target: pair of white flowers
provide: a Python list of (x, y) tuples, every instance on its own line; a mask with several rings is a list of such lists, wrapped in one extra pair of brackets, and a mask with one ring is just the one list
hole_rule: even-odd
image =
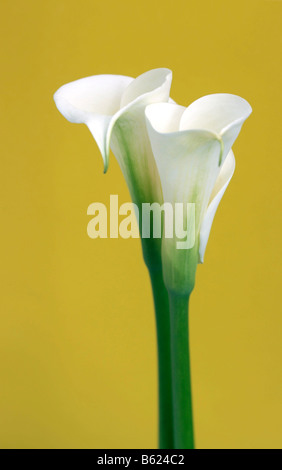
[[(252, 111), (250, 105), (242, 98), (229, 94), (214, 94), (202, 97), (186, 108), (177, 104), (169, 97), (172, 78), (172, 72), (164, 67), (144, 73), (135, 79), (130, 77), (117, 75), (99, 75), (81, 79), (63, 86), (55, 93), (54, 98), (58, 109), (70, 122), (86, 124), (97, 143), (103, 157), (105, 172), (109, 164), (109, 153), (111, 148), (118, 161), (128, 185), (133, 202), (137, 204), (158, 202), (181, 203), (195, 203), (196, 211), (196, 244), (194, 250), (175, 250), (176, 240), (163, 238), (162, 252), (164, 268), (164, 277), (168, 288), (181, 292), (186, 290), (186, 282), (185, 273), (193, 263), (202, 262), (216, 210), (234, 172), (235, 160), (231, 148), (240, 131), (243, 124)], [(176, 274), (182, 271), (182, 277)]]

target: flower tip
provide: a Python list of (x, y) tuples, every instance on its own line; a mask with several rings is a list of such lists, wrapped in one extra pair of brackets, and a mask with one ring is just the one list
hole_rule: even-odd
[[(103, 173), (104, 174), (106, 174), (108, 170), (109, 166), (109, 154), (110, 150), (109, 147), (108, 142), (105, 142), (104, 146), (103, 147), (99, 145), (98, 146), (99, 149), (101, 153), (103, 161), (104, 166)], [(98, 142), (97, 143), (98, 145)]]
[(75, 108), (71, 103), (70, 101), (67, 93), (68, 89), (68, 85), (63, 85), (54, 93), (53, 98), (56, 106), (60, 113), (70, 122), (75, 123), (79, 123), (83, 122), (83, 120)]
[(60, 98), (60, 87), (53, 95), (53, 99), (58, 110), (61, 112), (60, 109), (60, 104), (59, 106)]
[(109, 164), (109, 159), (107, 158), (104, 162), (104, 167), (103, 174), (106, 174), (108, 170)]

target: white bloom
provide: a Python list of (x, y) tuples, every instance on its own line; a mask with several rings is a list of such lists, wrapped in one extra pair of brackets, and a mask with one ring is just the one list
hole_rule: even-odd
[(152, 70), (141, 75), (135, 79), (126, 76), (112, 75), (99, 75), (81, 79), (62, 86), (54, 95), (55, 102), (59, 110), (70, 122), (86, 124), (95, 139), (103, 157), (105, 172), (109, 163), (109, 150), (112, 149), (119, 163), (128, 185), (133, 201), (137, 204), (144, 202), (162, 202), (162, 193), (159, 178), (147, 133), (144, 112), (146, 106), (151, 103), (162, 102), (168, 102), (172, 77), (171, 71), (165, 68)]
[(148, 131), (162, 186), (164, 202), (177, 203), (194, 203), (196, 208), (195, 221), (195, 231), (196, 239), (195, 248), (188, 250), (176, 250), (176, 239), (163, 238), (163, 255), (164, 273), (169, 289), (184, 292), (193, 288), (196, 266), (197, 261), (202, 262), (215, 212), (234, 171), (235, 165), (234, 155), (231, 148), (241, 129), (243, 123), (251, 112), (251, 107), (245, 100), (237, 96), (228, 94), (216, 94), (203, 97), (196, 101), (187, 108), (174, 104), (167, 103), (153, 104), (146, 108), (146, 118)]

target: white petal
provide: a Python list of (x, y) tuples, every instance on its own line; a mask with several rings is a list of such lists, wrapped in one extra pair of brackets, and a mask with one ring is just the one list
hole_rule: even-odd
[(81, 79), (70, 83), (63, 86), (55, 93), (54, 98), (56, 105), (65, 118), (74, 123), (83, 123), (88, 126), (101, 151), (105, 165), (107, 166), (109, 147), (109, 128), (112, 116), (119, 112), (122, 94), (126, 88), (134, 79), (130, 77), (115, 75), (99, 75)]
[(79, 123), (85, 123), (88, 127), (97, 143), (103, 157), (105, 170), (108, 168), (110, 143), (112, 131), (117, 120), (121, 123), (121, 118), (123, 114), (132, 111), (133, 114), (136, 107), (144, 107), (148, 104), (160, 101), (168, 101), (172, 77), (172, 72), (167, 69), (156, 69), (145, 73), (134, 79), (130, 77), (114, 75), (99, 75), (81, 79), (63, 86), (54, 94), (54, 99), (59, 110), (69, 121)]
[[(182, 225), (185, 230), (194, 236), (194, 245), (189, 245), (192, 240), (188, 240), (189, 249), (179, 249), (179, 240), (175, 231), (173, 238), (162, 237), (162, 256), (164, 281), (168, 290), (180, 294), (189, 294), (194, 286), (196, 268), (198, 261), (199, 233), (202, 219), (209, 201), (219, 170), (218, 163), (221, 153), (222, 143), (216, 134), (202, 130), (189, 130), (165, 133), (160, 131), (177, 127), (180, 116), (183, 110), (175, 104), (154, 104), (147, 107), (145, 112), (148, 131), (162, 186), (164, 202), (172, 204), (183, 203), (183, 219)], [(195, 213), (195, 220), (190, 221), (186, 204), (194, 204)], [(174, 127), (173, 122), (174, 115), (177, 122)], [(175, 218), (175, 230), (178, 222)], [(165, 218), (165, 223), (169, 219)]]
[(170, 102), (168, 103), (159, 103), (152, 106), (148, 106), (146, 109), (146, 116), (148, 120), (154, 129), (159, 133), (169, 133), (178, 132), (181, 118), (186, 109), (186, 108), (180, 105)]
[(233, 175), (235, 168), (235, 159), (232, 150), (230, 150), (223, 164), (215, 184), (210, 200), (210, 202), (206, 211), (201, 225), (200, 234), (199, 259), (203, 264), (204, 256), (211, 229), (214, 217), (217, 210), (218, 206), (227, 187)]
[[(172, 73), (169, 69), (163, 68), (159, 68), (146, 72), (139, 76), (127, 87), (123, 93), (121, 100), (120, 107), (122, 108), (126, 106), (131, 103), (145, 99), (148, 103), (168, 101), (169, 97), (170, 90), (172, 78)], [(148, 101), (148, 94), (152, 95)]]
[(111, 135), (111, 148), (120, 166), (128, 186), (133, 202), (137, 204), (142, 203), (150, 203), (157, 202), (162, 203), (162, 193), (159, 175), (156, 166), (145, 124), (144, 114), (144, 110), (137, 110), (133, 108), (130, 112), (123, 114), (116, 122)]
[(149, 139), (146, 127), (145, 118), (145, 107), (152, 103), (162, 101), (168, 101), (169, 97), (172, 75), (171, 71), (167, 69), (157, 69), (145, 73), (135, 79), (124, 92), (121, 102), (122, 107), (120, 111), (116, 113), (111, 124), (111, 148), (119, 163), (129, 187), (132, 198), (135, 203), (142, 202), (162, 202), (162, 193), (160, 181)]
[(99, 115), (93, 115), (87, 120), (86, 124), (97, 144), (101, 153), (104, 163), (104, 172), (106, 172), (108, 168), (111, 132), (113, 117), (109, 116)]
[[(165, 133), (176, 127), (183, 110), (181, 106), (163, 103), (151, 105), (146, 108), (146, 113), (147, 126), (152, 148), (160, 176), (163, 191), (164, 201), (173, 203), (177, 202), (186, 203), (196, 203), (196, 215), (197, 224), (198, 228), (207, 205), (218, 174), (218, 162), (221, 151), (221, 142), (217, 135), (207, 131), (197, 130), (191, 130)], [(176, 125), (172, 124), (174, 116), (176, 119)]]
[(242, 98), (238, 96), (230, 94), (211, 94), (203, 97), (197, 100), (189, 106), (183, 114), (180, 124), (180, 129), (204, 129), (215, 133), (222, 138), (224, 145), (222, 160), (223, 162), (226, 157), (238, 135), (244, 122), (251, 113), (252, 109), (248, 102)]

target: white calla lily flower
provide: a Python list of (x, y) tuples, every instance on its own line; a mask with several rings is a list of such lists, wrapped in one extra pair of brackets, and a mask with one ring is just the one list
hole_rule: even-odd
[[(231, 148), (239, 133), (244, 122), (252, 111), (250, 105), (240, 97), (228, 94), (216, 94), (203, 97), (193, 103), (187, 108), (177, 105), (169, 98), (172, 75), (170, 70), (162, 68), (149, 71), (136, 78), (116, 75), (100, 75), (81, 79), (63, 86), (55, 93), (54, 99), (59, 110), (70, 122), (86, 124), (95, 139), (103, 157), (105, 173), (108, 169), (110, 148), (115, 154), (125, 178), (133, 201), (138, 207), (138, 213), (145, 205), (148, 210), (143, 212), (139, 223), (144, 259), (150, 272), (156, 315), (159, 373), (159, 426), (160, 449), (194, 449), (188, 330), (188, 307), (189, 297), (194, 287), (197, 264), (203, 260), (214, 217), (221, 199), (232, 177), (235, 167), (235, 160)], [(155, 231), (149, 221), (158, 218), (157, 231), (159, 235), (154, 238)], [(162, 237), (161, 225), (162, 211), (165, 211), (165, 224)]]
[[(53, 96), (57, 107), (64, 117), (71, 122), (86, 124), (93, 136), (101, 152), (104, 163), (104, 169), (106, 173), (109, 163), (109, 152), (111, 148), (120, 166), (128, 186), (133, 202), (140, 208), (142, 203), (157, 203), (162, 204), (163, 199), (160, 181), (146, 127), (145, 116), (145, 108), (148, 104), (172, 101), (169, 97), (172, 78), (172, 72), (164, 67), (146, 72), (135, 79), (130, 77), (117, 75), (99, 75), (81, 79), (62, 86)], [(142, 241), (144, 259), (147, 265), (155, 265), (160, 263), (161, 241), (154, 238)]]
[(54, 95), (55, 102), (59, 110), (70, 122), (86, 124), (93, 136), (101, 152), (104, 162), (104, 168), (106, 173), (109, 162), (109, 152), (111, 147), (119, 163), (128, 185), (134, 203), (147, 202), (162, 202), (162, 194), (158, 174), (147, 133), (144, 113), (145, 107), (149, 104), (159, 102), (168, 102), (172, 77), (172, 72), (165, 68), (150, 70), (135, 79), (130, 77), (117, 75), (99, 75), (81, 79), (62, 86)]
[[(231, 178), (235, 167), (235, 161), (231, 148), (241, 129), (243, 123), (252, 111), (250, 105), (243, 99), (235, 95), (223, 94), (207, 95), (196, 101), (186, 109), (179, 105), (167, 103), (152, 104), (146, 108), (146, 121), (153, 152), (159, 173), (163, 192), (164, 202), (190, 204), (195, 204), (195, 219), (194, 223), (195, 239), (194, 247), (186, 250), (176, 249), (177, 240), (175, 235), (172, 239), (163, 237), (162, 248), (164, 275), (168, 289), (180, 293), (192, 292), (194, 285), (196, 266), (198, 262), (202, 262), (212, 224), (218, 205)], [(184, 219), (187, 223), (188, 216), (184, 209)]]

